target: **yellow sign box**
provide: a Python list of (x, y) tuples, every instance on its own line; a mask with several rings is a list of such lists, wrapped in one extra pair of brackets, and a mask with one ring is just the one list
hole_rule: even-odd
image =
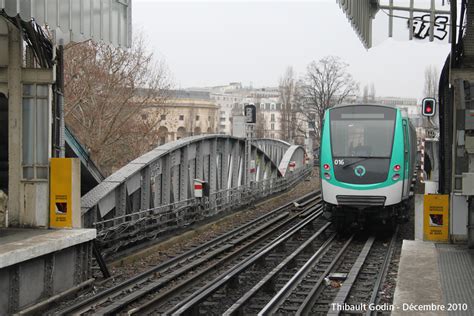
[(64, 158), (51, 158), (50, 163), (50, 227), (59, 228), (65, 228), (80, 227), (80, 163), (78, 159)]
[(435, 241), (440, 241), (447, 242), (449, 237), (449, 195), (443, 195), (431, 194), (429, 195), (424, 195), (424, 240)]

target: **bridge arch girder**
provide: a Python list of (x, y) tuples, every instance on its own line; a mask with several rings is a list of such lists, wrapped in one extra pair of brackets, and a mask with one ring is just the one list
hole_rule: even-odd
[(279, 164), (279, 169), (284, 177), (291, 173), (289, 166), (290, 163), (293, 162), (295, 163), (294, 170), (295, 171), (306, 166), (306, 159), (307, 155), (305, 150), (302, 146), (298, 145), (291, 145), (285, 153), (281, 160)]
[(265, 138), (254, 139), (253, 142), (256, 146), (264, 151), (273, 161), (276, 165), (280, 165), (281, 160), (288, 149), (290, 148), (291, 144), (285, 141), (277, 139)]
[[(193, 180), (197, 178), (207, 182), (211, 193), (219, 191), (238, 187), (243, 185), (245, 168), (245, 139), (224, 135), (201, 135), (181, 139), (158, 147), (132, 161), (107, 178), (96, 187), (82, 197), (81, 202), (83, 221), (83, 226), (90, 227), (93, 223), (101, 220), (125, 216), (140, 211), (194, 198)], [(257, 181), (278, 177), (282, 176), (277, 164), (261, 149), (253, 144), (252, 151), (252, 158), (257, 162)]]

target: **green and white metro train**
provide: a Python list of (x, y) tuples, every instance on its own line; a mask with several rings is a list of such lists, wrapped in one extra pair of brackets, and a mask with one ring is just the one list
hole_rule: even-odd
[(417, 146), (416, 131), (404, 112), (397, 108), (383, 105), (359, 105), (341, 105), (328, 109), (325, 113), (321, 138), (320, 153), (320, 170), (322, 195), (325, 211), (332, 213), (332, 219), (338, 230), (344, 230), (355, 224), (363, 226), (368, 222), (385, 224), (393, 227), (398, 219), (406, 218), (410, 196), (411, 184), (414, 172)]

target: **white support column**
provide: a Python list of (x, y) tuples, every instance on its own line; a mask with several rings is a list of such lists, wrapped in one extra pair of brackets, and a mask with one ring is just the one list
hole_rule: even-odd
[(217, 191), (217, 167), (216, 163), (217, 151), (217, 139), (211, 139), (213, 140), (209, 140), (210, 144), (209, 167), (209, 179), (210, 193), (213, 193)]
[(240, 185), (239, 180), (239, 167), (241, 155), (240, 154), (240, 142), (238, 141), (234, 141), (232, 145), (232, 163), (230, 175), (231, 179), (231, 187), (234, 188), (238, 187)]
[(203, 175), (203, 149), (204, 143), (205, 142), (201, 141), (197, 144), (196, 153), (196, 167), (195, 165), (196, 178), (203, 180), (204, 180)]
[(221, 189), (226, 189), (227, 187), (229, 176), (230, 175), (229, 170), (229, 164), (230, 160), (229, 158), (231, 151), (230, 141), (231, 140), (227, 139), (225, 141), (224, 148), (222, 156), (221, 169)]
[[(51, 156), (51, 128), (50, 115), (38, 115), (40, 109), (46, 113), (51, 113), (51, 85), (54, 81), (54, 68), (22, 68), (23, 52), (23, 40), (19, 30), (0, 16), (2, 33), (7, 29), (7, 37), (3, 36), (4, 41), (8, 38), (7, 45), (1, 45), (0, 53), (3, 57), (7, 56), (6, 71), (0, 71), (1, 81), (7, 81), (2, 84), (2, 91), (6, 86), (8, 101), (8, 160), (9, 164), (8, 171), (8, 222), (8, 226), (25, 227), (49, 227), (49, 182), (47, 177), (48, 165), (48, 160)], [(30, 128), (33, 135), (43, 132), (43, 136), (39, 142), (36, 136), (29, 139), (31, 147), (23, 148), (26, 144), (23, 138), (23, 96), (23, 88), (26, 83), (31, 87), (29, 98), (32, 115), (32, 123), (25, 126)], [(32, 157), (30, 164), (30, 173), (27, 180), (23, 180), (23, 154), (25, 148)], [(37, 105), (41, 100), (41, 106)]]
[(161, 175), (162, 179), (161, 192), (162, 199), (161, 203), (164, 205), (165, 204), (169, 204), (170, 202), (171, 190), (171, 168), (170, 157), (171, 156), (167, 155), (165, 157), (161, 158), (162, 174)]
[[(126, 215), (126, 211), (127, 205), (126, 200), (127, 202), (127, 188), (126, 183), (122, 183), (119, 188), (114, 192), (116, 193), (115, 200), (115, 217), (122, 216)], [(123, 222), (123, 219), (119, 219), (119, 220), (114, 222), (115, 225), (119, 224)]]
[(180, 170), (180, 180), (179, 178), (180, 185), (179, 196), (180, 200), (186, 200), (188, 197), (188, 191), (190, 183), (189, 178), (189, 166), (188, 147), (184, 147), (181, 151)]
[(169, 154), (170, 158), (171, 180), (171, 187), (172, 193), (171, 192), (172, 201), (170, 202), (176, 202), (180, 199), (179, 195), (180, 187), (180, 173), (181, 153), (181, 149), (179, 149)]
[(8, 69), (8, 99), (9, 105), (8, 109), (9, 121), (9, 169), (8, 173), (9, 177), (9, 196), (8, 203), (9, 217), (8, 215), (9, 226), (20, 226), (24, 217), (24, 197), (23, 187), (21, 183), (22, 170), (21, 165), (21, 156), (22, 115), (21, 111), (22, 107), (21, 74), (22, 49), (21, 48), (22, 41), (19, 30), (7, 22), (8, 28), (8, 54), (9, 58)]
[(151, 175), (150, 177), (151, 172), (150, 167), (146, 167), (142, 172), (141, 194), (141, 196), (140, 209), (142, 210), (151, 208), (150, 207), (150, 199), (151, 193), (150, 195), (151, 189)]
[[(8, 117), (2, 117), (2, 126), (0, 128), (4, 131), (9, 129), (8, 110), (9, 105), (8, 102), (8, 75), (9, 53), (9, 28), (7, 23), (4, 19), (0, 17), (0, 93), (1, 101), (0, 107), (8, 107), (5, 109), (1, 109), (1, 115), (5, 115)], [(7, 198), (8, 197), (0, 193), (0, 227), (7, 225), (8, 212)], [(2, 187), (0, 188), (5, 190), (4, 186), (8, 186), (8, 175), (6, 179), (2, 178)], [(1, 154), (3, 160), (8, 164), (9, 157), (8, 156), (8, 152)], [(1, 147), (5, 148), (8, 147), (9, 138), (0, 140), (0, 142), (5, 142)], [(6, 126), (4, 125), (5, 120), (7, 120)], [(6, 169), (9, 168), (2, 167)]]

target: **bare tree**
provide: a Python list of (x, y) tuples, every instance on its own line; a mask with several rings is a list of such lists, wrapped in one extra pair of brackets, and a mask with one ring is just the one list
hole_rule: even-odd
[(256, 118), (255, 133), (255, 137), (259, 138), (263, 138), (267, 137), (267, 132), (266, 134), (267, 126), (266, 121), (262, 105), (261, 97), (257, 96), (254, 101), (255, 101), (254, 104), (256, 108)]
[(371, 83), (370, 88), (369, 96), (368, 99), (369, 97), (369, 102), (371, 103), (375, 103), (375, 99), (376, 93), (375, 87), (373, 83)]
[(317, 140), (319, 141), (324, 113), (327, 109), (346, 100), (348, 96), (358, 92), (358, 85), (353, 78), (347, 71), (348, 65), (335, 56), (327, 56), (318, 61), (314, 61), (307, 66), (304, 87), (303, 85), (305, 99), (304, 108), (305, 115), (314, 117), (316, 125), (315, 129)]
[(427, 97), (433, 97), (437, 99), (438, 97), (439, 72), (437, 67), (433, 65), (432, 65), (425, 67), (425, 80), (424, 95)]
[(92, 158), (104, 173), (108, 174), (140, 155), (146, 152), (158, 142), (157, 128), (164, 110), (162, 106), (167, 99), (170, 88), (170, 78), (163, 64), (156, 64), (152, 58), (152, 54), (147, 52), (142, 38), (135, 38), (131, 48), (127, 50), (89, 41), (82, 43), (71, 44), (65, 48), (65, 119), (67, 124), (89, 151)]
[(287, 141), (291, 141), (295, 135), (295, 128), (294, 123), (296, 115), (295, 101), (296, 85), (296, 81), (294, 76), (294, 72), (292, 67), (287, 67), (284, 74), (280, 79), (279, 84), (279, 88), (281, 104), (281, 136), (283, 140)]
[(264, 138), (268, 137), (267, 132), (267, 125), (265, 117), (263, 111), (259, 111), (258, 107), (257, 106), (256, 120), (257, 122), (255, 126), (255, 137), (260, 138)]
[(307, 130), (306, 126), (308, 121), (307, 117), (301, 114), (302, 109), (301, 106), (303, 99), (301, 87), (301, 83), (297, 81), (292, 67), (287, 67), (287, 68), (284, 74), (280, 79), (279, 85), (280, 99), (281, 105), (280, 112), (281, 116), (280, 120), (281, 124), (281, 138), (291, 143), (300, 144), (304, 144), (304, 140)]
[(363, 103), (368, 103), (369, 101), (369, 88), (366, 84), (363, 89), (363, 93), (362, 100)]
[(309, 137), (310, 128), (314, 120), (314, 115), (306, 113), (305, 105), (306, 99), (304, 89), (304, 82), (300, 78), (296, 83), (294, 98), (294, 103), (293, 110), (294, 114), (293, 119), (293, 129), (294, 133), (293, 138), (295, 144), (304, 145), (305, 143), (305, 139)]
[(365, 85), (363, 89), (362, 100), (363, 103), (367, 104), (371, 104), (375, 103), (375, 87), (373, 83), (371, 83), (369, 89), (369, 85)]

